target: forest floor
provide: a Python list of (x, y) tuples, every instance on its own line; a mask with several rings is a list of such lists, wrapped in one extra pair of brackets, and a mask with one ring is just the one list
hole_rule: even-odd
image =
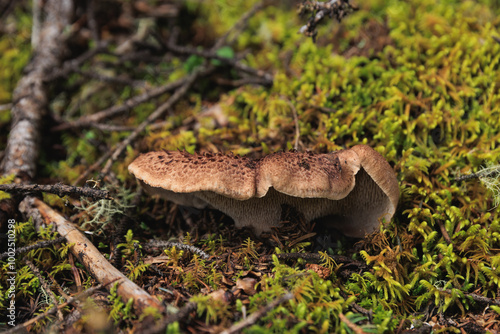
[[(494, 0), (328, 1), (320, 4), (310, 1), (187, 0), (29, 1), (0, 0), (0, 233), (0, 329), (6, 332), (273, 333), (500, 333), (500, 4)], [(325, 225), (324, 220), (309, 221), (292, 207), (282, 207), (280, 225), (259, 236), (250, 228), (237, 229), (231, 217), (215, 209), (182, 206), (145, 193), (127, 167), (142, 153), (153, 151), (185, 151), (184, 155), (232, 154), (257, 160), (279, 151), (328, 153), (361, 144), (370, 146), (387, 160), (397, 177), (400, 199), (394, 216), (364, 238), (351, 238)]]

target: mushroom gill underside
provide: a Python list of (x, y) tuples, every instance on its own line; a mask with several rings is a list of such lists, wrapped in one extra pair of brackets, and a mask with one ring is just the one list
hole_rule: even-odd
[(372, 149), (364, 145), (358, 145), (349, 150), (345, 150), (324, 154), (289, 152), (278, 152), (257, 161), (234, 156), (216, 155), (190, 155), (184, 152), (150, 152), (139, 157), (129, 167), (130, 172), (136, 176), (145, 190), (152, 195), (156, 195), (181, 205), (199, 208), (214, 208), (228, 215), (234, 220), (236, 227), (252, 227), (257, 234), (267, 231), (279, 224), (283, 206), (291, 206), (301, 213), (307, 221), (325, 217), (322, 221), (328, 226), (336, 229), (348, 236), (355, 237), (363, 237), (377, 229), (383, 220), (389, 221), (394, 213), (399, 195), (397, 181), (391, 168), (382, 156)]
[(270, 187), (265, 197), (240, 200), (231, 198), (209, 191), (199, 191), (191, 193), (177, 193), (160, 188), (152, 187), (141, 182), (144, 189), (151, 195), (156, 195), (180, 205), (195, 207), (199, 209), (208, 208), (217, 209), (232, 218), (237, 228), (251, 227), (257, 235), (269, 231), (274, 226), (279, 226), (283, 205), (291, 206), (304, 215), (305, 220), (310, 221), (321, 218), (326, 227), (333, 228), (350, 237), (363, 237), (377, 229), (384, 218), (388, 222), (392, 216), (390, 200), (365, 171), (361, 168), (356, 177), (356, 184), (350, 193), (344, 198), (337, 200), (333, 200), (322, 198), (300, 198), (281, 193)]

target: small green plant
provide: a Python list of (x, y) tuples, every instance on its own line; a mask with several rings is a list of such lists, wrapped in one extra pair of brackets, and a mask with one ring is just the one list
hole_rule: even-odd
[(133, 298), (129, 299), (126, 304), (122, 301), (121, 297), (117, 294), (118, 282), (112, 286), (108, 299), (112, 305), (111, 304), (111, 309), (109, 314), (109, 318), (114, 320), (115, 325), (121, 321), (135, 318), (132, 312), (133, 302)]

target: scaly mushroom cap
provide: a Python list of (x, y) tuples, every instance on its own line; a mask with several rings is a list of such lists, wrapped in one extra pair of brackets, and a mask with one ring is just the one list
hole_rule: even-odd
[(160, 196), (179, 204), (202, 208), (208, 205), (225, 213), (233, 218), (237, 227), (250, 226), (258, 233), (268, 230), (279, 223), (282, 205), (286, 204), (294, 207), (309, 220), (331, 215), (330, 225), (338, 229), (348, 236), (361, 237), (379, 227), (381, 219), (388, 221), (392, 218), (399, 198), (398, 183), (390, 166), (382, 156), (368, 146), (358, 145), (350, 149), (324, 154), (289, 152), (275, 153), (258, 160), (253, 160), (232, 155), (210, 154), (190, 154), (178, 151), (149, 152), (138, 157), (129, 167), (129, 171), (136, 176), (148, 193)]

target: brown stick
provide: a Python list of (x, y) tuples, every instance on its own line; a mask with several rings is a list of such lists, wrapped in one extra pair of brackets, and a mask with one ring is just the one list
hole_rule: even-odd
[(102, 284), (108, 284), (112, 281), (119, 280), (118, 285), (117, 292), (126, 303), (132, 297), (134, 301), (134, 308), (139, 315), (146, 307), (153, 307), (161, 312), (165, 311), (163, 305), (130, 280), (122, 273), (110, 264), (98, 250), (72, 223), (68, 221), (57, 212), (40, 200), (32, 197), (27, 197), (21, 203), (19, 209), (27, 216), (31, 216), (35, 220), (42, 221), (47, 224), (53, 223), (60, 235), (64, 236), (68, 243), (74, 244), (70, 249), (71, 251), (95, 278)]
[(112, 198), (107, 190), (102, 190), (90, 188), (75, 187), (59, 183), (52, 185), (41, 185), (35, 184), (31, 185), (13, 184), (6, 184), (0, 185), (0, 191), (2, 191), (18, 195), (37, 195), (43, 192), (56, 194), (61, 197), (68, 195), (75, 195), (80, 196), (89, 197), (95, 200), (98, 199), (106, 199), (110, 200), (114, 198)]
[(46, 19), (41, 30), (39, 43), (35, 49), (33, 58), (26, 68), (27, 74), (21, 78), (13, 94), (12, 125), (8, 140), (4, 158), (1, 165), (1, 169), (4, 174), (12, 174), (29, 180), (35, 176), (39, 150), (38, 144), (41, 136), (41, 122), (48, 104), (47, 90), (44, 84), (44, 79), (47, 74), (60, 66), (65, 44), (62, 39), (64, 29), (68, 26), (72, 10), (72, 1), (68, 0), (61, 1), (57, 0), (48, 0), (45, 6), (46, 10)]

